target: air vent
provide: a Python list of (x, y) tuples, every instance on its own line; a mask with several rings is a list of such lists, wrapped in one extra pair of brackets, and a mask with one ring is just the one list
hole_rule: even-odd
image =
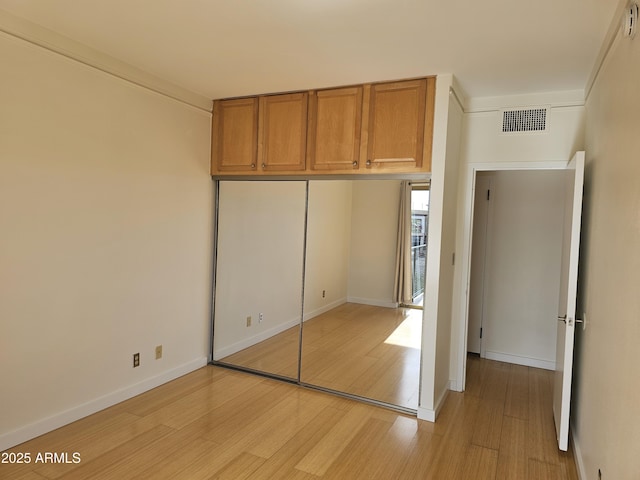
[(547, 125), (548, 107), (541, 107), (539, 108), (520, 109), (506, 110), (502, 111), (502, 120), (501, 129), (502, 133), (538, 133), (547, 131)]

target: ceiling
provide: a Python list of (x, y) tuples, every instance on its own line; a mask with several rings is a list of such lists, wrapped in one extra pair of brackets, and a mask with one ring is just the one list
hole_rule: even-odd
[(350, 0), (0, 0), (0, 9), (38, 24), (207, 98), (217, 98), (360, 83), (453, 72), (467, 96), (476, 97), (584, 89), (616, 10), (617, 0)]

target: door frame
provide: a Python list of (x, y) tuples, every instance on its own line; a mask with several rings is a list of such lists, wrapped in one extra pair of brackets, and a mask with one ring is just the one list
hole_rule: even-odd
[(452, 390), (459, 391), (465, 391), (469, 303), (473, 222), (473, 216), (476, 178), (477, 172), (488, 171), (525, 171), (548, 170), (566, 170), (567, 160), (561, 161), (519, 162), (501, 162), (471, 163), (465, 166), (464, 189), (465, 194), (463, 204), (463, 224), (462, 241), (460, 253), (460, 271), (457, 300), (454, 301), (454, 308), (457, 308), (459, 313), (457, 317), (458, 336), (457, 340), (453, 340), (457, 345), (457, 363), (451, 384)]
[[(480, 327), (482, 331), (482, 335), (479, 340), (480, 345), (479, 350), (479, 354), (481, 358), (485, 358), (486, 346), (486, 342), (482, 342), (486, 337), (487, 330), (483, 320), (486, 318), (487, 302), (486, 304), (487, 292), (484, 288), (489, 274), (489, 266), (491, 263), (491, 249), (487, 246), (491, 244), (491, 231), (493, 212), (492, 203), (487, 199), (485, 224), (484, 227), (484, 237), (485, 249), (483, 253), (482, 266), (481, 272), (482, 280), (481, 307), (480, 312)], [(475, 214), (475, 210), (478, 204), (478, 199), (476, 198), (478, 183), (477, 170), (474, 182), (473, 201), (473, 214), (471, 228), (471, 239), (473, 243), (475, 228), (473, 223), (476, 219)], [(466, 304), (470, 304), (472, 290), (471, 285), (471, 277), (473, 270), (473, 261), (474, 257), (473, 244), (470, 245), (469, 271), (469, 285), (468, 292), (469, 298)], [(488, 185), (483, 185), (483, 189), (487, 187), (491, 192), (492, 186), (495, 182), (495, 178), (492, 174), (485, 177), (488, 181)], [(467, 340), (466, 349), (469, 345), (469, 310), (467, 310)]]

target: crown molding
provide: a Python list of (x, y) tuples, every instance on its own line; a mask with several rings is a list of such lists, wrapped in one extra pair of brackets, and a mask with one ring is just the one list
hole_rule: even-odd
[(588, 98), (602, 68), (608, 57), (609, 53), (617, 42), (619, 42), (622, 37), (621, 28), (621, 22), (623, 13), (629, 5), (629, 0), (618, 0), (618, 4), (599, 52), (585, 87), (585, 100)]
[(564, 91), (537, 93), (514, 95), (487, 97), (478, 97), (468, 99), (465, 113), (474, 113), (498, 111), (507, 108), (516, 108), (525, 107), (533, 105), (546, 105), (554, 108), (563, 107), (584, 106), (584, 90), (571, 90)]
[(99, 70), (106, 73), (208, 112), (212, 112), (212, 100), (148, 73), (133, 66), (53, 31), (0, 9), (0, 31), (17, 38)]

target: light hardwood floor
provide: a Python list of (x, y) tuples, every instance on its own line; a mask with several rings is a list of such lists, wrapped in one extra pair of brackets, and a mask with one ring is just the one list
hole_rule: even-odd
[[(421, 325), (422, 311), (408, 308), (388, 308), (350, 303), (346, 303), (303, 323), (303, 334), (301, 370), (301, 382), (360, 396), (416, 410), (418, 405)], [(225, 363), (297, 379), (299, 328), (295, 327), (223, 359)]]
[(12, 452), (31, 452), (32, 458), (39, 452), (78, 452), (82, 456), (79, 464), (56, 464), (0, 465), (0, 479), (31, 479), (249, 479), (395, 479), (489, 479), (530, 480), (577, 479), (573, 455), (557, 451), (551, 408), (551, 372), (469, 357), (467, 393), (450, 393), (436, 424), (429, 423), (385, 409), (270, 379), (213, 366), (206, 367), (132, 399), (14, 448)]

